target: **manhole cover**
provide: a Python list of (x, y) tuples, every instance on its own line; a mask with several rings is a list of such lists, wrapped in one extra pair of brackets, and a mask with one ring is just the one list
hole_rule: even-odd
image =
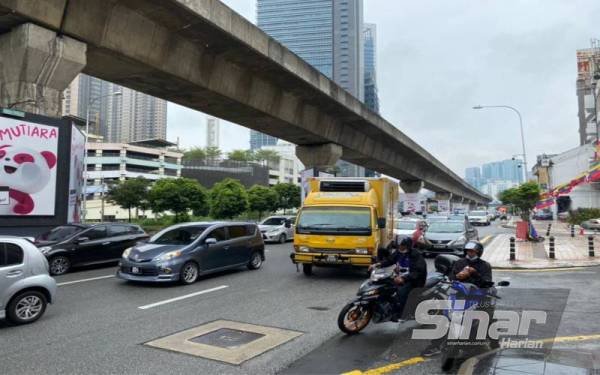
[(331, 309), (327, 307), (321, 307), (317, 306), (315, 307), (308, 307), (308, 309), (310, 309), (318, 311), (327, 311)]
[(190, 341), (197, 343), (231, 349), (238, 348), (238, 347), (249, 343), (265, 336), (265, 335), (253, 332), (224, 328), (222, 328), (215, 331), (207, 333), (203, 335), (195, 337), (189, 340)]

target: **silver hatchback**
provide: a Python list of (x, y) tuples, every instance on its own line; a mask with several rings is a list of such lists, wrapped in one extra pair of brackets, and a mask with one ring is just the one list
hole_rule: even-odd
[(44, 313), (48, 304), (53, 302), (57, 286), (55, 280), (49, 276), (48, 263), (44, 255), (31, 242), (22, 238), (6, 236), (0, 236), (0, 319), (6, 318), (13, 323), (18, 324), (32, 323), (40, 318)]

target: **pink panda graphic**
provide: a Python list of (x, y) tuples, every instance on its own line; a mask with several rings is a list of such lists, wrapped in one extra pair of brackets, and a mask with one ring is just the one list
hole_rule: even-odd
[(49, 151), (44, 151), (40, 152), (23, 147), (18, 147), (10, 145), (0, 145), (0, 186), (9, 187), (9, 193), (10, 203), (7, 205), (0, 206), (0, 215), (28, 215), (33, 211), (36, 205), (32, 195), (41, 191), (46, 187), (51, 178), (51, 170), (56, 167), (57, 159), (56, 155)]

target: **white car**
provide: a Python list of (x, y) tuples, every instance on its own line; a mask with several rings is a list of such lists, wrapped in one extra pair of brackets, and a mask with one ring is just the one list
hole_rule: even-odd
[(488, 226), (491, 224), (490, 219), (487, 212), (483, 210), (479, 210), (477, 211), (470, 211), (468, 215), (469, 221), (472, 225), (483, 225)]
[(294, 230), (293, 223), (296, 217), (292, 216), (271, 216), (262, 221), (259, 225), (259, 229), (265, 242), (278, 242), (282, 244), (294, 238)]
[(394, 221), (394, 226), (393, 231), (394, 235), (407, 236), (411, 237), (416, 230), (419, 224), (423, 225), (425, 220), (413, 219), (400, 219)]

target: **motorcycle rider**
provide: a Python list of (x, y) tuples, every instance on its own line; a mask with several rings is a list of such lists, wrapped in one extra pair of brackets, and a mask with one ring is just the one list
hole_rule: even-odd
[[(481, 259), (483, 253), (484, 247), (479, 241), (468, 241), (464, 247), (465, 257), (455, 262), (449, 276), (450, 279), (473, 284), (479, 288), (489, 288), (492, 281), (492, 267), (488, 262)], [(433, 340), (421, 354), (424, 358), (440, 354), (442, 345), (445, 341), (445, 337)]]
[(394, 279), (397, 289), (395, 296), (396, 307), (394, 315), (391, 320), (397, 322), (401, 316), (411, 291), (415, 288), (424, 287), (427, 276), (427, 265), (422, 255), (417, 250), (413, 248), (413, 243), (410, 237), (396, 236), (394, 240), (393, 245), (396, 250), (386, 259), (369, 267), (369, 270), (381, 267), (387, 267), (395, 264), (399, 275)]
[(490, 283), (492, 282), (492, 268), (489, 263), (481, 259), (484, 248), (482, 244), (478, 241), (470, 241), (465, 244), (465, 257), (454, 263), (452, 271), (450, 274), (450, 279), (473, 284), (480, 288), (488, 288)]

